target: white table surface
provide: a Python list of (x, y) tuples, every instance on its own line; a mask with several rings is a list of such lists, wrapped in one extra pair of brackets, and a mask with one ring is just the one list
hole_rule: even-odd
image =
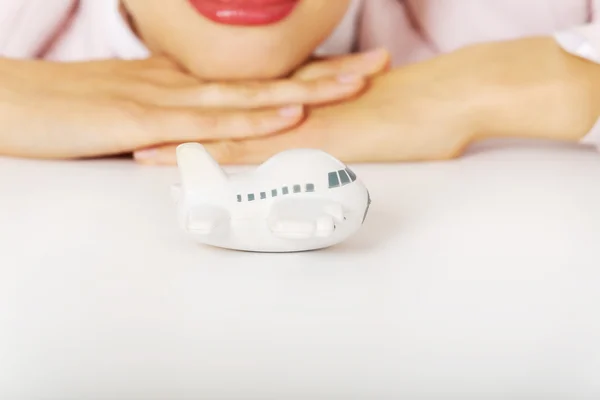
[(519, 146), (488, 146), (476, 149), (460, 160), (442, 163), (352, 166), (372, 192), (373, 206), (362, 230), (348, 242), (325, 251), (275, 255), (232, 252), (193, 245), (177, 227), (168, 187), (178, 179), (175, 168), (140, 167), (126, 160), (58, 162), (0, 159), (0, 400), (75, 399), (299, 399), (600, 399), (600, 155), (588, 149), (527, 143)]

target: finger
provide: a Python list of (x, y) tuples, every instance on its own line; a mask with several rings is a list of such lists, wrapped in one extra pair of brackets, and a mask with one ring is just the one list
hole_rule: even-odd
[(133, 156), (135, 161), (141, 164), (150, 165), (177, 165), (177, 161), (176, 150), (180, 143), (175, 144), (169, 144), (140, 149), (133, 152)]
[(242, 111), (229, 112), (225, 111), (198, 111), (194, 109), (159, 109), (147, 111), (143, 123), (142, 138), (138, 140), (136, 148), (169, 143), (178, 143), (190, 141), (204, 141), (230, 139), (241, 139), (274, 134), (283, 130), (297, 125), (303, 117), (303, 108), (299, 106), (291, 106), (276, 110)]
[[(285, 133), (274, 137), (264, 138), (260, 138), (249, 140), (225, 140), (202, 144), (215, 160), (221, 164), (237, 165), (262, 163), (272, 156), (287, 149), (301, 147), (305, 148), (307, 147), (320, 148), (316, 143), (311, 146), (302, 136), (294, 133)], [(166, 145), (158, 146), (134, 152), (134, 158), (139, 164), (154, 165), (176, 165), (176, 149), (178, 144), (168, 144)]]
[[(201, 81), (196, 78), (171, 69), (149, 68), (130, 71), (126, 74), (128, 80), (136, 82), (136, 86), (131, 90), (137, 90), (140, 102), (144, 93), (147, 97), (157, 87), (164, 90), (171, 90), (179, 88), (185, 89), (196, 85), (200, 85)], [(154, 96), (159, 96), (159, 93), (154, 93)]]
[(171, 87), (141, 83), (129, 85), (121, 89), (127, 97), (133, 98), (141, 102), (168, 107), (197, 107), (250, 109), (255, 108), (275, 107), (292, 104), (320, 105), (352, 97), (366, 87), (366, 80), (358, 75), (346, 75), (338, 76), (309, 81), (291, 80), (283, 80), (262, 82), (191, 84), (185, 87)]
[(387, 67), (390, 61), (390, 56), (386, 49), (378, 49), (373, 51), (332, 58), (310, 63), (296, 71), (293, 77), (296, 79), (305, 80), (321, 79), (325, 77), (329, 77), (341, 74), (356, 74), (364, 76), (370, 76), (384, 71)]

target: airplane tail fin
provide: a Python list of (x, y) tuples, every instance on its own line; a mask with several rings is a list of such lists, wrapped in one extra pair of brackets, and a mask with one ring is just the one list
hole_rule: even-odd
[(177, 146), (176, 153), (177, 163), (181, 177), (181, 184), (183, 188), (190, 189), (199, 189), (223, 184), (227, 180), (227, 176), (219, 165), (200, 143), (185, 143)]

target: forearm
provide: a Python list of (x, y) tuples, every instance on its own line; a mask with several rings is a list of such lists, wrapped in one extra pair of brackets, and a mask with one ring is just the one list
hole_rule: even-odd
[[(472, 57), (472, 66), (482, 65), (487, 66), (487, 71), (477, 71), (476, 75), (477, 85), (473, 85), (472, 95), (476, 100), (477, 105), (471, 115), (474, 123), (474, 139), (493, 137), (517, 137), (572, 141), (579, 141), (590, 131), (600, 116), (600, 65), (569, 54), (560, 47), (553, 38), (532, 38), (488, 45), (474, 46), (464, 51), (464, 57)], [(497, 59), (497, 63), (493, 62), (477, 63), (483, 58)]]
[[(31, 61), (9, 59), (0, 57), (0, 155), (12, 154), (16, 143), (25, 140), (24, 133), (15, 128), (19, 119), (26, 120), (19, 111), (19, 104), (22, 100), (18, 95), (16, 89), (20, 86), (26, 86), (32, 78), (21, 75), (26, 65)], [(19, 132), (17, 136), (14, 131)]]

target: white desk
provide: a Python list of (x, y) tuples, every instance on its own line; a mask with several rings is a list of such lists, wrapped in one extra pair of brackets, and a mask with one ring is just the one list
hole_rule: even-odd
[(57, 163), (0, 159), (0, 398), (8, 400), (71, 399), (295, 399), (302, 400), (325, 399), (600, 399), (600, 155), (588, 150), (550, 146), (536, 150), (528, 145), (471, 152), (466, 158), (446, 163), (387, 166), (353, 166), (371, 190), (373, 206), (362, 231), (346, 244), (325, 251), (284, 255), (252, 254), (199, 247), (190, 243), (177, 226), (168, 188), (178, 177), (175, 168), (140, 167), (124, 160)]

